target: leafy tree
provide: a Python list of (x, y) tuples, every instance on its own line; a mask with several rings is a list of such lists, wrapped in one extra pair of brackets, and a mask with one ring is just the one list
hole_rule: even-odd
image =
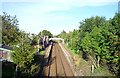
[(29, 67), (29, 65), (33, 62), (31, 61), (35, 59), (33, 59), (34, 55), (33, 55), (35, 52), (35, 50), (33, 50), (33, 46), (32, 48), (30, 44), (25, 44), (27, 43), (23, 44), (23, 46), (21, 43), (20, 47), (15, 47), (15, 49), (14, 47), (15, 51), (16, 52), (12, 53), (12, 56), (14, 63), (18, 65), (19, 67), (20, 65), (23, 66), (25, 68)]
[(120, 21), (119, 23), (120, 17), (118, 13), (117, 12), (113, 18), (113, 19), (106, 20), (106, 18), (104, 17), (99, 17), (99, 16), (88, 18), (79, 23), (81, 24), (80, 25), (79, 30), (75, 30), (72, 32), (67, 33), (63, 30), (57, 37), (60, 37), (66, 40), (64, 41), (69, 43), (69, 45), (67, 46), (71, 47), (71, 38), (72, 40), (72, 49), (76, 51), (76, 53), (78, 49), (81, 55), (82, 53), (84, 58), (88, 60), (92, 60), (91, 61), (95, 68), (99, 68), (100, 64), (101, 61), (102, 63), (104, 59), (105, 60), (107, 61), (103, 63), (105, 63), (109, 66), (107, 67), (112, 67), (112, 72), (113, 70), (116, 75), (120, 74), (119, 73), (120, 67), (120, 57), (119, 59), (120, 53), (120, 25), (119, 27)]
[(15, 45), (14, 50), (16, 52), (12, 53), (12, 56), (14, 63), (20, 66), (20, 65), (26, 67), (25, 64), (27, 64), (27, 62), (31, 62), (33, 59), (32, 60), (33, 56), (33, 53), (34, 55), (35, 51), (31, 45), (30, 44), (29, 42), (28, 44), (28, 39), (27, 38), (29, 37), (26, 37), (26, 33), (23, 32), (21, 40), (21, 44), (20, 42), (19, 47), (16, 47)]
[(66, 35), (66, 32), (63, 30), (60, 34), (60, 38), (61, 38), (65, 39)]
[(14, 17), (13, 17), (4, 12), (3, 13), (4, 15), (2, 17), (2, 44), (5, 45), (15, 45), (19, 43), (20, 42), (21, 32), (17, 26), (18, 25), (18, 21), (15, 15)]
[(78, 43), (77, 45), (78, 39), (79, 31), (74, 29), (72, 35), (72, 48), (77, 51), (78, 49)]
[[(42, 32), (44, 36), (49, 36), (49, 38), (53, 37), (53, 33), (52, 35), (51, 32), (47, 30), (43, 30)], [(41, 35), (41, 31), (38, 35), (40, 36)]]
[[(27, 38), (25, 33), (23, 33), (23, 36), (21, 40), (21, 43), (19, 43), (19, 47), (16, 47), (15, 45), (14, 50), (16, 52), (11, 53), (11, 58), (12, 58), (14, 63), (17, 64), (18, 70), (18, 74), (21, 76), (26, 76), (27, 73), (29, 73), (29, 75), (27, 75), (27, 77), (31, 76), (31, 74), (36, 74), (34, 73), (33, 73), (33, 68), (34, 70), (36, 69), (32, 67), (34, 67), (33, 63), (34, 65), (35, 58), (34, 60), (35, 54), (35, 53), (37, 50), (37, 48), (34, 49), (33, 46), (32, 47), (30, 43), (28, 43), (28, 36)], [(41, 60), (40, 58), (39, 62)]]
[[(115, 64), (117, 66), (114, 68), (118, 68), (119, 67), (118, 64), (118, 57), (117, 52), (118, 52), (116, 45), (113, 44), (118, 41), (119, 34), (118, 36), (119, 31), (117, 14), (116, 14), (114, 18), (107, 21), (106, 21), (104, 17), (100, 17), (96, 16), (94, 19), (94, 17), (84, 20), (86, 21), (81, 22), (81, 26), (78, 28), (80, 28), (79, 31), (79, 47), (80, 45), (79, 49), (84, 53), (85, 52), (89, 58), (93, 63), (96, 69), (97, 68), (99, 67), (99, 62), (100, 64), (101, 59), (105, 59), (109, 65)], [(116, 69), (113, 69), (115, 71), (116, 73)], [(93, 21), (90, 21), (91, 20)]]
[(31, 45), (37, 45), (38, 43), (38, 36), (35, 36), (33, 33), (33, 40), (31, 41)]

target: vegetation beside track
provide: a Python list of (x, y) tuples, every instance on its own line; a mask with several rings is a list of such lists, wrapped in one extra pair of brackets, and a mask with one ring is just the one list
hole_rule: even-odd
[[(26, 33), (26, 32), (19, 29), (18, 26), (18, 21), (16, 16), (12, 16), (7, 14), (7, 13), (4, 12), (2, 16), (1, 14), (0, 16), (2, 20), (2, 45), (8, 45), (12, 47), (14, 52), (11, 52), (11, 57), (13, 61), (13, 66), (10, 66), (10, 68), (7, 64), (9, 63), (3, 64), (2, 72), (3, 70), (2, 77), (14, 77), (18, 78), (25, 77), (29, 78), (30, 77), (35, 77), (39, 75), (39, 72), (41, 68), (42, 60), (43, 60), (42, 57), (43, 57), (42, 55), (44, 51), (43, 48), (40, 47), (40, 53), (39, 55), (37, 54), (38, 50), (38, 48), (35, 48), (34, 45), (38, 45), (38, 41), (39, 37), (37, 35), (33, 34), (32, 33), (32, 38), (31, 38), (29, 33)], [(39, 44), (39, 46), (41, 42), (40, 40)], [(16, 64), (15, 68), (14, 66), (14, 64)]]
[(120, 58), (119, 59), (120, 53), (120, 35), (119, 18), (120, 16), (117, 12), (114, 17), (108, 20), (104, 17), (95, 16), (95, 17), (88, 18), (83, 21), (80, 22), (79, 30), (75, 30), (71, 31), (68, 33), (67, 34), (64, 30), (58, 35), (55, 37), (61, 38), (59, 37), (63, 38), (68, 47), (66, 47), (70, 50), (71, 49), (75, 51), (76, 52), (71, 51), (71, 52), (79, 54), (80, 57), (81, 55), (83, 59), (88, 62), (89, 61), (91, 62), (92, 72), (97, 72), (96, 70), (104, 69), (103, 66), (107, 70), (113, 74), (117, 76), (119, 76), (120, 70), (120, 62), (119, 64)]

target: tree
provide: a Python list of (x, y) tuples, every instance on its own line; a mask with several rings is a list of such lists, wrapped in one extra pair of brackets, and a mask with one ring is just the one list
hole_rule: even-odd
[(31, 45), (37, 45), (38, 43), (38, 36), (35, 36), (33, 33), (32, 37), (33, 35), (33, 38), (31, 42)]
[(22, 45), (23, 44), (18, 45), (21, 47), (14, 47), (14, 50), (15, 52), (11, 54), (13, 60), (15, 64), (17, 64), (19, 66), (23, 66), (24, 68), (28, 68), (29, 66), (32, 62), (32, 60), (35, 60), (33, 58), (35, 53), (35, 49), (34, 51), (33, 48), (30, 44), (26, 42), (26, 43)]
[(60, 33), (60, 37), (64, 39), (65, 39), (66, 35), (66, 32), (64, 30)]
[[(36, 74), (32, 72), (35, 72), (33, 70), (37, 69), (35, 68), (34, 67), (34, 63), (35, 59), (34, 59), (36, 51), (37, 51), (37, 48), (34, 49), (33, 45), (32, 47), (30, 43), (28, 43), (28, 37), (26, 37), (26, 33), (23, 33), (23, 36), (21, 40), (21, 43), (19, 43), (19, 47), (17, 47), (15, 46), (13, 50), (15, 51), (11, 53), (11, 58), (12, 58), (14, 63), (18, 65), (17, 66), (18, 74), (20, 74), (20, 76), (24, 76), (23, 75), (28, 77), (31, 76), (31, 72), (33, 74)], [(40, 58), (39, 61), (41, 60)], [(29, 72), (29, 76), (28, 74)]]
[(20, 41), (21, 36), (21, 32), (17, 26), (18, 25), (18, 21), (15, 15), (14, 17), (13, 17), (4, 12), (3, 13), (4, 15), (2, 17), (2, 45), (17, 45)]
[(78, 42), (77, 44), (78, 40), (79, 31), (74, 29), (72, 35), (72, 47), (76, 52), (77, 54), (78, 46)]
[[(53, 37), (53, 33), (52, 35), (51, 32), (47, 30), (43, 30), (42, 32), (44, 36), (49, 36), (49, 38)], [(40, 36), (41, 35), (41, 31), (38, 35)]]
[(119, 75), (120, 71), (120, 57), (119, 59), (120, 53), (120, 22), (120, 16), (117, 12), (114, 17), (108, 20), (107, 21), (105, 17), (99, 17), (99, 16), (88, 18), (79, 23), (81, 24), (80, 25), (79, 30), (75, 30), (72, 32), (67, 33), (63, 30), (57, 37), (60, 37), (66, 40), (65, 41), (69, 42), (68, 48), (69, 47), (71, 47), (71, 38), (72, 40), (72, 49), (77, 51), (79, 49), (80, 54), (82, 54), (83, 58), (86, 60), (90, 60), (92, 63), (92, 67), (93, 65), (96, 69), (100, 67), (100, 63), (104, 61), (106, 61), (103, 63), (107, 64), (108, 67), (112, 67), (112, 71), (114, 71), (114, 74)]
[[(79, 28), (79, 40), (78, 42), (80, 46), (79, 49), (84, 53), (88, 55), (86, 56), (90, 58), (93, 63), (93, 66), (94, 64), (95, 68), (98, 68), (99, 66), (100, 61), (102, 61), (102, 59), (106, 60), (106, 63), (114, 69), (112, 70), (116, 73), (119, 73), (115, 71), (117, 70), (116, 69), (118, 70), (119, 69), (119, 65), (118, 60), (119, 60), (118, 55), (118, 44), (115, 45), (115, 42), (118, 42), (119, 36), (119, 30), (118, 21), (118, 17), (117, 17), (118, 15), (116, 14), (113, 19), (111, 19), (107, 21), (102, 17), (98, 17), (98, 16), (94, 18), (94, 17), (86, 19), (85, 21), (81, 22), (81, 26)], [(112, 64), (116, 65), (113, 68)], [(90, 21), (91, 20), (93, 21)]]

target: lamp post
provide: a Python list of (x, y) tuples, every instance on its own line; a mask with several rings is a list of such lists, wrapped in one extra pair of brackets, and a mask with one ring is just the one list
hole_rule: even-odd
[(71, 40), (71, 51), (72, 49), (72, 38)]
[(43, 38), (43, 49), (45, 49), (45, 35)]

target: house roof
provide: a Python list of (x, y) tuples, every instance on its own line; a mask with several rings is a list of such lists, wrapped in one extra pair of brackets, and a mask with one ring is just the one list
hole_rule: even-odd
[(10, 51), (10, 50), (2, 48), (0, 48), (0, 50), (6, 51)]
[(0, 50), (12, 52), (16, 52), (15, 51), (9, 50), (4, 48), (0, 48)]
[(13, 50), (13, 48), (11, 46), (3, 45), (1, 47), (0, 45), (0, 50), (12, 52), (15, 52), (11, 50)]
[(2, 45), (2, 48), (10, 50), (13, 50), (13, 47), (5, 45)]

